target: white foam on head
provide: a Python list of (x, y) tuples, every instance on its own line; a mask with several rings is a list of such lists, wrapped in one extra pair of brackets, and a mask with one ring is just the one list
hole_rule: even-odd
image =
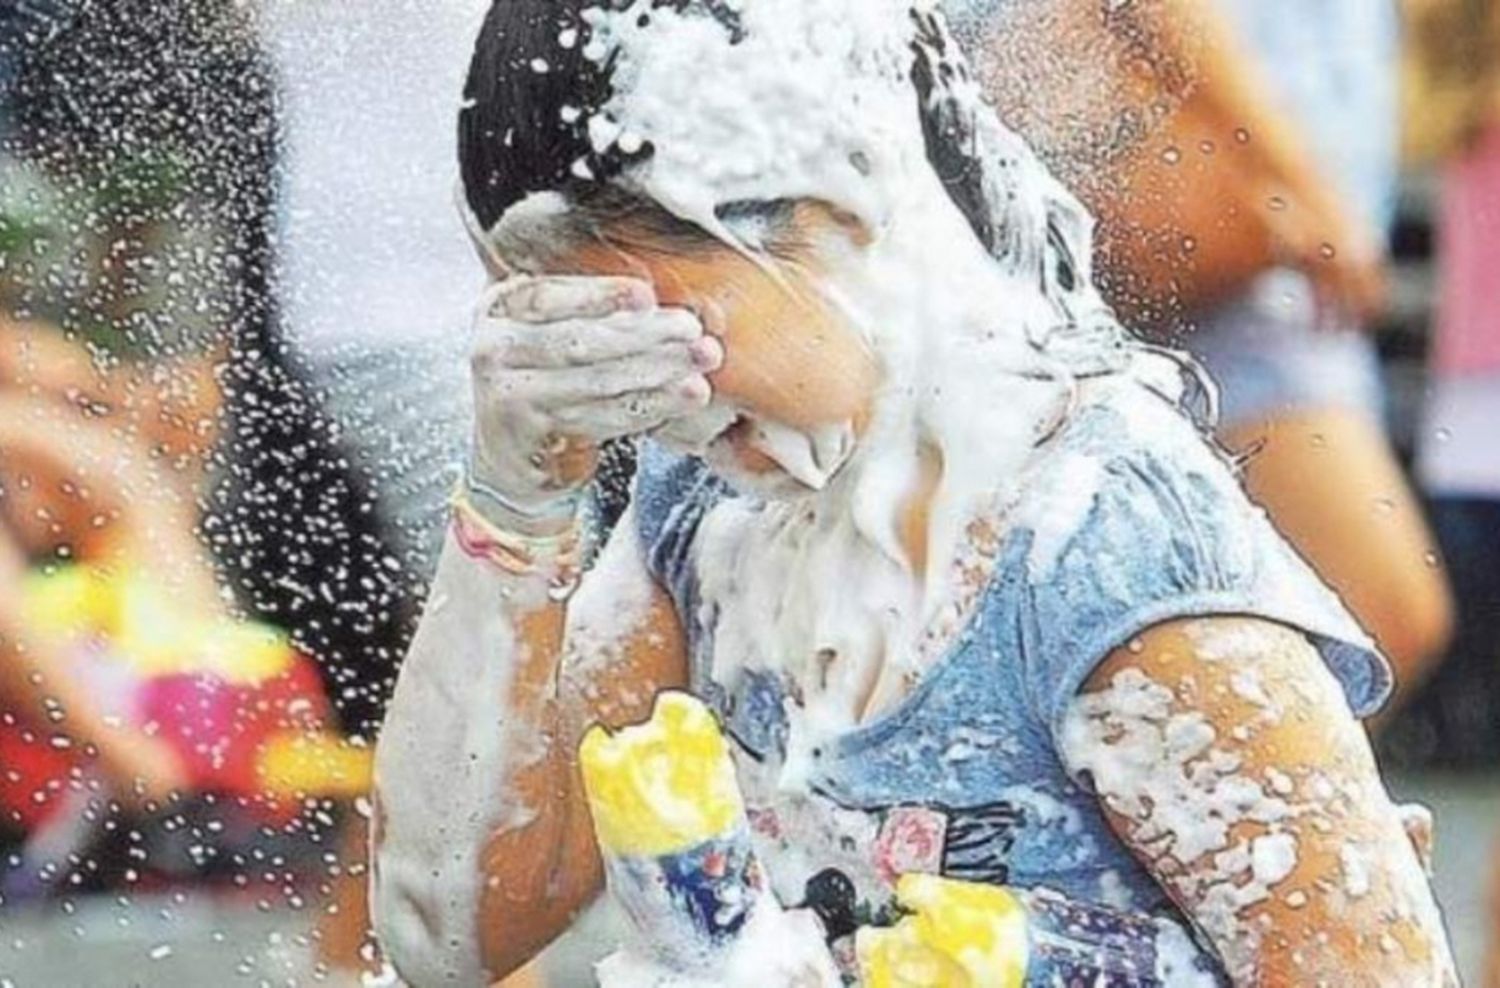
[(774, 198), (814, 198), (834, 203), (879, 229), (891, 212), (891, 181), (924, 161), (909, 74), (913, 28), (908, 0), (861, 0), (857, 3), (798, 0), (744, 0), (730, 5), (739, 27), (725, 25), (699, 3), (677, 10), (638, 0), (618, 10), (603, 6), (584, 12), (594, 34), (584, 54), (601, 62), (612, 57), (614, 97), (591, 118), (588, 129), (597, 151), (651, 142), (651, 157), (628, 171), (623, 181), (675, 214), (733, 241), (718, 221), (715, 208), (734, 201)]

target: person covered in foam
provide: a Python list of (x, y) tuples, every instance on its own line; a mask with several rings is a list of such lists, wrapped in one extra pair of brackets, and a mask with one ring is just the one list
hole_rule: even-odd
[[(1418, 856), (1387, 796), (1358, 721), (1382, 705), (1391, 675), (1369, 638), (1242, 493), (1235, 466), (1208, 441), (1214, 392), (1182, 357), (1136, 342), (1103, 305), (1090, 280), (1090, 218), (980, 99), (940, 13), (924, 0), (500, 0), (479, 35), (459, 122), (463, 214), (493, 281), (475, 317), (473, 450), (423, 622), (405, 664), (378, 751), (373, 865), (376, 928), (394, 965), (412, 984), (485, 983), (516, 969), (559, 935), (601, 890), (601, 870), (577, 767), (577, 741), (589, 726), (643, 721), (660, 689), (686, 688), (710, 701), (728, 727), (758, 849), (782, 904), (814, 910), (831, 942), (889, 917), (896, 879), (914, 871), (1058, 892), (1180, 924), (1198, 975), (1233, 984), (1447, 984), (1453, 979), (1446, 936)], [(602, 449), (625, 438), (639, 451), (629, 507), (607, 531), (591, 492)]]

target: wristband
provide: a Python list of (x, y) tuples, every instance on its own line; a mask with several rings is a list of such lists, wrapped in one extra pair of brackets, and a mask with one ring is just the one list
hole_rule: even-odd
[(506, 520), (518, 520), (524, 522), (555, 521), (570, 520), (575, 517), (582, 498), (581, 490), (570, 490), (560, 494), (539, 508), (520, 505), (492, 486), (477, 478), (471, 468), (467, 468), (461, 483), (471, 504), (484, 515), (491, 524), (503, 527)]
[(578, 568), (580, 539), (577, 520), (561, 533), (545, 536), (529, 536), (505, 530), (476, 508), (471, 499), (467, 485), (460, 483), (451, 498), (453, 532), (458, 545), (469, 557), (487, 561), (505, 572), (518, 576), (529, 576), (541, 573), (572, 572)]

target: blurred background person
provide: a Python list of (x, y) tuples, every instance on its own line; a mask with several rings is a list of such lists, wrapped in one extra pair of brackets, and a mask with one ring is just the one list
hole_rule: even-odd
[[(1312, 226), (1312, 239), (1284, 253), (1273, 240), (1269, 263), (1227, 299), (1198, 317), (1184, 343), (1220, 381), (1224, 403), (1223, 436), (1231, 449), (1247, 452), (1246, 483), (1280, 528), (1348, 602), (1396, 667), (1398, 693), (1386, 715), (1426, 676), (1452, 633), (1451, 603), (1432, 537), (1384, 430), (1384, 390), (1370, 329), (1382, 303), (1379, 272), (1395, 207), (1399, 163), (1398, 12), (1389, 0), (1351, 0), (1317, 5), (1233, 0), (1224, 5), (1261, 70), (1247, 75), (1258, 92), (1286, 117), (1287, 143), (1310, 151), (1309, 171), (1326, 189), (1328, 227)], [(1252, 142), (1281, 140), (1269, 124), (1258, 127), (1239, 117)]]
[[(0, 868), (34, 895), (153, 880), (244, 887), (252, 858), (280, 862), (277, 902), (295, 910), (329, 892), (327, 878), (361, 877), (362, 861), (322, 857), (368, 777), (367, 755), (421, 584), (371, 487), (368, 467), (354, 461), (288, 336), (276, 298), (277, 102), (274, 73), (246, 8), (214, 0), (0, 3), (0, 488), (0, 682), (8, 788), (30, 811), (6, 816), (17, 851)], [(79, 824), (61, 841), (43, 841), (33, 804), (78, 806), (47, 819)], [(148, 796), (146, 822), (95, 786), (93, 763), (113, 789)], [(27, 774), (15, 771), (16, 744), (37, 757)]]
[[(1402, 739), (1429, 763), (1460, 769), (1493, 769), (1500, 760), (1500, 443), (1493, 432), (1500, 419), (1500, 296), (1495, 275), (1500, 268), (1500, 88), (1496, 86), (1487, 117), (1442, 169), (1438, 304), (1428, 403), (1421, 433), (1418, 474), (1430, 497), (1435, 527), (1450, 569), (1458, 603), (1458, 630), (1449, 656), (1417, 699), (1403, 724)], [(1500, 987), (1500, 858), (1496, 856), (1492, 930), (1486, 985)]]
[(1189, 350), (1208, 368), (1221, 389), (1223, 442), (1244, 458), (1247, 486), (1288, 538), (1343, 597), (1393, 661), (1402, 695), (1423, 677), (1450, 634), (1450, 601), (1433, 540), (1383, 427), (1384, 402), (1375, 345), (1366, 332), (1383, 298), (1383, 260), (1398, 178), (1397, 10), (1385, 0), (1344, 0), (1310, 6), (1293, 0), (1155, 0), (1107, 6), (1085, 0), (977, 0), (969, 31), (980, 38), (982, 75), (1001, 106), (1089, 204), (1100, 221), (1098, 256), (1112, 300), (1138, 330)]
[[(191, 227), (212, 232), (193, 257), (174, 261), (163, 244), (144, 244), (154, 270), (217, 276), (223, 283), (212, 298), (200, 299), (185, 291), (166, 291), (133, 307), (129, 321), (113, 320), (117, 334), (158, 358), (188, 343), (221, 348), (218, 371), (223, 392), (223, 429), (207, 479), (203, 533), (236, 600), (248, 613), (290, 629), (301, 647), (317, 656), (345, 728), (357, 734), (374, 731), (399, 652), (415, 577), (408, 574), (367, 471), (351, 459), (346, 432), (327, 411), (294, 338), (279, 297), (279, 160), (283, 142), (277, 74), (251, 9), (219, 0), (101, 0), (83, 5), (64, 32), (30, 58), (16, 89), (17, 134), (30, 161), (49, 162), (52, 182), (81, 187), (103, 166), (134, 155), (172, 160), (190, 195), (146, 211), (154, 220), (185, 210)], [(170, 304), (204, 309), (190, 323)]]
[[(1370, 329), (1381, 302), (1378, 273), (1395, 207), (1399, 159), (1397, 84), (1398, 12), (1388, 0), (1351, 0), (1317, 5), (1234, 0), (1226, 7), (1263, 69), (1256, 88), (1288, 117), (1288, 130), (1313, 154), (1315, 173), (1349, 218), (1292, 254), (1303, 262), (1294, 268), (1277, 256), (1235, 296), (1201, 317), (1185, 343), (1223, 384), (1223, 435), (1232, 449), (1252, 451), (1247, 463), (1247, 485), (1281, 529), (1344, 597), (1396, 666), (1399, 705), (1428, 673), (1451, 634), (1451, 604), (1432, 538), (1385, 433), (1383, 385)], [(1343, 254), (1353, 277), (1324, 276), (1320, 269)], [(1276, 139), (1270, 133), (1250, 127), (1250, 141)]]
[[(1396, 739), (1406, 756), (1449, 768), (1492, 771), (1500, 761), (1500, 446), (1492, 432), (1500, 416), (1500, 294), (1495, 277), (1500, 260), (1500, 4), (1492, 0), (1407, 0), (1409, 43), (1405, 71), (1408, 106), (1407, 155), (1416, 164), (1435, 167), (1439, 184), (1437, 212), (1437, 285), (1427, 400), (1418, 437), (1416, 472), (1431, 501), (1435, 527), (1452, 575), (1459, 620), (1451, 652), (1399, 724)], [(1500, 847), (1498, 843), (1489, 894), (1488, 954), (1481, 985), (1500, 988)]]
[[(22, 213), (45, 197), (47, 258), (11, 266), (13, 315), (50, 315), (69, 339), (88, 346), (92, 360), (121, 353), (161, 363), (183, 353), (211, 356), (221, 400), (219, 435), (204, 475), (201, 532), (238, 607), (291, 632), (302, 649), (317, 656), (345, 728), (355, 734), (372, 732), (399, 652), (413, 585), (367, 476), (350, 460), (343, 432), (323, 408), (276, 300), (277, 158), (280, 143), (275, 74), (244, 8), (215, 0), (178, 0), (170, 4), (104, 0), (86, 4), (60, 4), (45, 44), (22, 46), (6, 96), (6, 154), (27, 181), (7, 181), (5, 190)], [(117, 193), (130, 196), (129, 226), (119, 232), (94, 229), (88, 204)], [(100, 240), (125, 256), (103, 258), (108, 277), (70, 267), (77, 257), (98, 257)], [(47, 6), (23, 5), (15, 19)]]
[(1405, 721), (1404, 742), (1453, 767), (1492, 766), (1500, 756), (1500, 447), (1491, 431), (1500, 419), (1500, 296), (1495, 275), (1500, 269), (1500, 4), (1487, 0), (1452, 5), (1417, 0), (1413, 11), (1414, 89), (1421, 94), (1421, 106), (1408, 116), (1426, 129), (1413, 133), (1411, 154), (1436, 165), (1438, 179), (1436, 296), (1426, 404), (1418, 434), (1416, 473), (1431, 502), (1434, 521), (1454, 582), (1460, 617), (1452, 651)]
[[(130, 320), (138, 306), (156, 297), (136, 269), (146, 229), (138, 211), (155, 201), (176, 181), (162, 162), (136, 158), (105, 179), (96, 174), (87, 189), (53, 181), (45, 159), (56, 152), (23, 115), (33, 61), (72, 24), (73, 4), (58, 3), (5, 8), (0, 15), (0, 287), (0, 561), (0, 700), (4, 701), (5, 826), (14, 845), (46, 821), (77, 830), (82, 824), (58, 804), (73, 802), (84, 790), (63, 788), (68, 779), (18, 771), (20, 762), (67, 765), (58, 750), (82, 751), (96, 787), (88, 796), (160, 804), (186, 781), (184, 767), (166, 743), (109, 714), (99, 685), (80, 678), (60, 645), (40, 633), (26, 590), (34, 568), (72, 563), (128, 569), (151, 559), (184, 605), (211, 614), (222, 610), (211, 562), (194, 537), (197, 486), (218, 420), (218, 389), (207, 361), (191, 357), (139, 362), (123, 335), (110, 332), (110, 319)], [(86, 244), (77, 235), (87, 223), (93, 226)], [(200, 281), (199, 288), (212, 295), (218, 288)]]
[[(1420, 700), (1422, 722), (1438, 761), (1459, 768), (1493, 768), (1500, 759), (1500, 444), (1492, 433), (1500, 417), (1500, 296), (1495, 277), (1500, 260), (1500, 86), (1496, 88), (1483, 126), (1443, 170), (1439, 305), (1430, 401), (1422, 435), (1420, 474), (1432, 499), (1435, 524), (1451, 569), (1459, 603), (1459, 631), (1450, 656)], [(1493, 916), (1486, 986), (1500, 986), (1500, 859), (1497, 855), (1491, 905)]]
[[(106, 798), (161, 803), (186, 784), (186, 774), (175, 753), (163, 740), (109, 715), (99, 685), (76, 676), (65, 653), (37, 629), (27, 592), (33, 566), (50, 561), (124, 569), (149, 558), (182, 604), (209, 614), (221, 610), (212, 565), (193, 535), (193, 473), (202, 466), (202, 441), (211, 435), (216, 415), (197, 409), (195, 399), (211, 401), (212, 377), (193, 382), (202, 390), (171, 408), (154, 388), (140, 388), (139, 369), (103, 371), (52, 328), (34, 329), (0, 319), (0, 710), (15, 721), (1, 726), (3, 759), (12, 770), (29, 747), (94, 749)], [(8, 776), (0, 782), (7, 813), (0, 827), (11, 829), (13, 844), (68, 794), (44, 788), (38, 800), (27, 785)], [(122, 406), (124, 395), (140, 398)]]

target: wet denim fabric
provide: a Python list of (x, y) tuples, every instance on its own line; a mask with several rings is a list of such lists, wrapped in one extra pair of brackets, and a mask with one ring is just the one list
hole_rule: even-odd
[[(1392, 685), (1389, 668), (1348, 612), (1247, 499), (1231, 465), (1175, 407), (1141, 386), (1115, 387), (1076, 413), (1069, 425), (1040, 452), (1024, 477), (1020, 504), (1010, 512), (997, 568), (979, 605), (955, 642), (899, 705), (818, 750), (812, 788), (835, 807), (873, 815), (873, 853), (883, 853), (890, 821), (926, 813), (942, 846), (933, 867), (953, 877), (1056, 890), (1071, 898), (1175, 917), (1167, 897), (1110, 831), (1086, 780), (1072, 776), (1061, 753), (1062, 726), (1071, 700), (1103, 658), (1155, 624), (1194, 616), (1253, 615), (1301, 629), (1341, 683), (1354, 714), (1369, 715), (1383, 703)], [(744, 755), (756, 763), (773, 762), (785, 751), (787, 686), (773, 669), (749, 670), (730, 683), (712, 677), (714, 616), (699, 597), (693, 538), (705, 514), (736, 493), (695, 459), (677, 457), (650, 443), (643, 446), (635, 500), (640, 538), (652, 572), (672, 596), (688, 634), (693, 689), (716, 706)], [(1050, 500), (1073, 499), (1068, 516), (1077, 520), (1058, 534)], [(1078, 491), (1079, 477), (1092, 477), (1092, 490)]]

